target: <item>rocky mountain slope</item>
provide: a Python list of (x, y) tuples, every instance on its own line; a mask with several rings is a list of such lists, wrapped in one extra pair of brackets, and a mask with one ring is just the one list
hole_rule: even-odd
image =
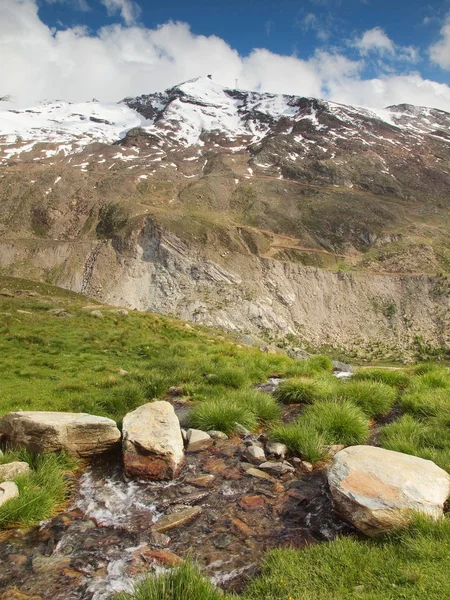
[(448, 345), (450, 246), (450, 114), (439, 110), (408, 105), (393, 106), (376, 112), (314, 99), (225, 89), (208, 78), (198, 78), (157, 94), (128, 98), (117, 104), (48, 102), (29, 109), (18, 109), (10, 102), (0, 102), (0, 267), (4, 273), (45, 280), (122, 305), (164, 312), (212, 325), (278, 337), (292, 336), (311, 344), (370, 350), (374, 356), (389, 349), (402, 349), (416, 343), (440, 347)]

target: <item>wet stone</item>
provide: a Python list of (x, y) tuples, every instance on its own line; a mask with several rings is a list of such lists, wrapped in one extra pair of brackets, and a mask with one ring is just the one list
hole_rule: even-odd
[(151, 545), (156, 547), (159, 548), (163, 548), (169, 546), (171, 539), (170, 537), (162, 533), (156, 532), (152, 532), (151, 536), (150, 537), (150, 541)]
[(21, 592), (20, 590), (14, 587), (7, 590), (0, 596), (0, 600), (42, 600), (42, 596), (35, 596), (37, 595), (30, 596)]
[(206, 449), (210, 447), (215, 441), (205, 432), (200, 430), (192, 429), (188, 429), (186, 433), (187, 445), (187, 451), (192, 452), (198, 452)]
[(216, 548), (220, 549), (228, 547), (232, 542), (231, 538), (227, 535), (225, 534), (221, 534), (213, 538), (213, 544)]
[(255, 536), (256, 534), (257, 533), (242, 520), (237, 518), (232, 518), (231, 521), (233, 528), (239, 532), (240, 533), (247, 537)]
[(223, 471), (227, 466), (226, 462), (223, 459), (215, 457), (210, 457), (204, 461), (202, 465), (202, 469), (208, 473), (219, 473)]
[(204, 488), (208, 488), (212, 487), (215, 481), (216, 477), (211, 474), (207, 474), (209, 475), (204, 475), (196, 477), (186, 479), (186, 482), (194, 486)]
[(246, 448), (245, 453), (244, 451), (244, 456), (249, 462), (257, 465), (265, 462), (266, 458), (264, 450), (262, 447), (255, 444), (252, 444)]
[(264, 497), (260, 496), (249, 496), (239, 499), (239, 506), (244, 510), (248, 511), (253, 510), (257, 510), (261, 509), (265, 507), (265, 501)]
[(36, 556), (32, 561), (32, 568), (35, 573), (57, 573), (68, 567), (71, 559), (69, 557), (61, 556)]
[(155, 562), (159, 564), (170, 566), (181, 564), (183, 561), (179, 556), (168, 550), (156, 550), (145, 547), (136, 551), (136, 554), (139, 553), (139, 556), (147, 562)]
[(162, 517), (153, 527), (153, 531), (163, 533), (174, 528), (179, 527), (191, 521), (201, 513), (202, 511), (201, 507), (191, 507), (173, 514)]
[(242, 479), (243, 476), (241, 472), (238, 468), (234, 467), (226, 467), (221, 474), (224, 479), (229, 480), (237, 480)]
[(281, 475), (286, 473), (296, 471), (293, 466), (286, 462), (280, 463), (267, 461), (259, 465), (259, 469), (267, 472), (273, 475)]
[(244, 471), (246, 475), (273, 482), (274, 482), (278, 481), (273, 477), (267, 473), (264, 472), (258, 469), (251, 467)]

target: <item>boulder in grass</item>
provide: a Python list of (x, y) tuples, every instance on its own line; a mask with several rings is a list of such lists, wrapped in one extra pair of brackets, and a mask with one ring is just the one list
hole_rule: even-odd
[(165, 401), (156, 401), (141, 406), (126, 415), (123, 420), (123, 457), (125, 474), (127, 477), (151, 480), (170, 480), (175, 478), (181, 469), (184, 459), (184, 446), (179, 421), (171, 404)]
[(434, 518), (442, 517), (444, 504), (450, 493), (450, 475), (431, 461), (417, 457), (376, 447), (362, 445), (350, 447), (340, 451), (336, 454), (328, 471), (328, 481), (335, 506), (344, 518), (364, 533), (370, 536), (407, 525), (410, 518), (417, 511)]
[(31, 470), (28, 463), (20, 461), (15, 461), (1, 465), (0, 466), (0, 481), (5, 481), (14, 479), (16, 476), (25, 475), (29, 474)]
[(19, 497), (19, 491), (18, 487), (15, 482), (9, 481), (5, 481), (7, 482), (0, 483), (0, 506), (2, 506), (8, 501)]
[(120, 444), (120, 433), (115, 422), (108, 418), (81, 413), (22, 411), (23, 412), (10, 412), (0, 419), (0, 434), (3, 443), (18, 448), (22, 447), (34, 452), (44, 453), (64, 451), (72, 456), (86, 458), (112, 450)]

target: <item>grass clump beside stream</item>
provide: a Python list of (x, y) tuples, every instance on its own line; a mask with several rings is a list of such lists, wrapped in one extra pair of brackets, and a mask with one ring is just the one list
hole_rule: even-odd
[(75, 462), (64, 454), (33, 454), (24, 450), (7, 452), (0, 459), (0, 464), (5, 464), (14, 461), (20, 461), (27, 462), (31, 468), (31, 473), (13, 478), (19, 489), (19, 497), (11, 500), (0, 507), (0, 527), (5, 528), (19, 524), (29, 526), (37, 523), (52, 516), (68, 498), (68, 488), (66, 480), (66, 474), (76, 466)]
[(250, 584), (244, 596), (246, 600), (351, 600), (442, 600), (450, 597), (450, 580), (448, 573), (450, 566), (450, 518), (434, 521), (421, 517), (410, 528), (371, 540), (360, 540), (353, 538), (339, 538), (331, 542), (316, 545), (300, 550), (273, 550), (266, 558), (261, 575)]
[(327, 401), (317, 403), (306, 408), (300, 418), (292, 424), (275, 427), (271, 432), (271, 436), (276, 440), (286, 444), (290, 450), (304, 459), (313, 463), (324, 458), (327, 451), (327, 445), (336, 444), (352, 445), (365, 443), (369, 435), (369, 423), (367, 418), (359, 407), (348, 401)]
[(157, 575), (153, 574), (147, 576), (134, 585), (134, 589), (131, 593), (123, 592), (114, 596), (114, 600), (224, 600), (224, 595), (219, 590), (215, 588), (211, 582), (202, 575), (198, 567), (190, 562), (187, 562)]

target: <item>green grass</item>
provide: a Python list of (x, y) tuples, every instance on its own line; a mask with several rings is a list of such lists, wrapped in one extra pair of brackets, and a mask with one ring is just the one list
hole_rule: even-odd
[(355, 372), (352, 377), (352, 381), (373, 381), (386, 384), (400, 390), (404, 390), (409, 386), (411, 379), (409, 374), (401, 370), (395, 370), (370, 368), (371, 369), (360, 369)]
[(114, 596), (114, 600), (225, 600), (223, 593), (216, 589), (201, 573), (197, 566), (188, 562), (159, 574), (152, 574), (148, 575), (134, 585), (134, 590), (130, 593), (120, 593)]
[(441, 412), (450, 408), (450, 390), (443, 389), (433, 390), (418, 388), (414, 388), (407, 392), (400, 397), (399, 402), (400, 408), (405, 412), (419, 417), (436, 416)]
[(344, 399), (351, 402), (362, 409), (365, 414), (370, 417), (376, 417), (388, 413), (392, 408), (397, 396), (396, 390), (389, 385), (375, 381), (351, 381), (343, 384), (339, 391), (339, 395)]
[(349, 445), (362, 444), (367, 441), (369, 433), (369, 424), (365, 415), (361, 409), (350, 402), (346, 401), (339, 402), (320, 402), (308, 407), (301, 418), (309, 427), (312, 427), (322, 434), (328, 444), (340, 444)]
[(449, 433), (450, 419), (450, 410), (439, 413), (437, 417), (421, 420), (416, 420), (410, 415), (404, 415), (397, 421), (384, 427), (382, 431), (380, 440), (383, 448), (421, 457), (432, 461), (450, 473), (450, 437)]
[(206, 431), (211, 430), (218, 430), (227, 433), (231, 433), (236, 430), (237, 423), (250, 430), (256, 429), (257, 423), (257, 417), (251, 408), (240, 404), (227, 398), (218, 398), (218, 399), (206, 401), (194, 407), (189, 417), (189, 422), (191, 427)]
[(297, 422), (290, 425), (281, 425), (274, 428), (271, 432), (271, 437), (276, 441), (284, 443), (292, 453), (300, 457), (304, 460), (314, 463), (324, 458), (326, 454), (326, 441), (323, 435), (315, 428), (301, 422)]
[(340, 388), (340, 383), (337, 379), (330, 376), (322, 376), (309, 379), (289, 379), (282, 382), (279, 386), (276, 392), (276, 396), (279, 401), (285, 404), (306, 403), (311, 404), (318, 400), (323, 400), (335, 396)]
[[(126, 412), (147, 401), (165, 396), (171, 386), (181, 387), (194, 403), (218, 400), (234, 402), (237, 393), (252, 391), (252, 385), (266, 380), (273, 372), (285, 376), (305, 367), (303, 363), (281, 354), (262, 354), (258, 349), (242, 347), (231, 337), (205, 327), (192, 326), (189, 330), (182, 321), (148, 313), (130, 312), (128, 317), (119, 317), (108, 307), (100, 307), (105, 318), (101, 320), (93, 318), (81, 308), (92, 301), (86, 298), (51, 286), (0, 277), (0, 288), (17, 289), (35, 289), (42, 295), (37, 297), (18, 296), (13, 298), (0, 296), (0, 311), (12, 314), (0, 316), (0, 370), (2, 374), (0, 401), (0, 415), (13, 410), (40, 410), (83, 411), (110, 417), (120, 422)], [(253, 400), (258, 406), (254, 411), (261, 422), (273, 421), (278, 411), (274, 403)], [(72, 319), (59, 318), (47, 311), (55, 307), (63, 309), (74, 315)], [(316, 364), (308, 370), (315, 374), (324, 365)], [(17, 314), (17, 309), (30, 311), (32, 315)], [(121, 376), (121, 368), (129, 373)]]
[(435, 521), (419, 518), (410, 528), (375, 540), (360, 540), (352, 538), (340, 538), (328, 543), (319, 544), (300, 550), (273, 550), (267, 555), (261, 575), (249, 585), (244, 596), (246, 600), (440, 600), (450, 597), (450, 579), (448, 575), (450, 567), (450, 518)]
[(65, 479), (65, 474), (75, 467), (75, 462), (63, 454), (33, 455), (25, 450), (8, 452), (0, 458), (0, 465), (17, 460), (27, 462), (31, 468), (31, 473), (18, 476), (13, 480), (17, 483), (19, 490), (19, 498), (10, 500), (0, 507), (0, 527), (4, 528), (18, 524), (30, 526), (50, 517), (54, 514), (56, 509), (68, 499), (68, 490)]
[(217, 430), (230, 433), (236, 430), (236, 422), (250, 430), (255, 430), (258, 425), (268, 425), (276, 422), (280, 419), (281, 409), (273, 397), (258, 391), (248, 389), (235, 392), (232, 397), (226, 396), (221, 396), (203, 402), (194, 407), (189, 416), (190, 426), (204, 430)]
[(369, 422), (361, 409), (348, 401), (324, 401), (308, 406), (295, 423), (272, 428), (271, 435), (275, 440), (285, 443), (291, 452), (313, 463), (326, 457), (326, 445), (337, 444), (351, 445), (365, 443), (369, 435)]

